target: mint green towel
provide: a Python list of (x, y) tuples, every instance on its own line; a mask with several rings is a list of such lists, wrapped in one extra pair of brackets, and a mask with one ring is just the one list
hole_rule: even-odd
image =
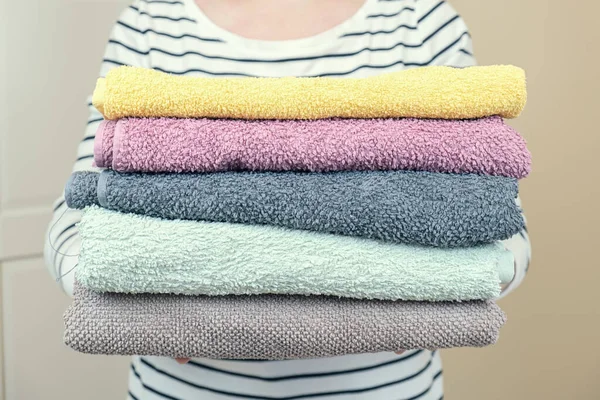
[(83, 286), (98, 292), (202, 294), (210, 295), (276, 293), (281, 294), (328, 295), (366, 299), (435, 301), (489, 299), (499, 295), (499, 283), (511, 281), (513, 273), (513, 256), (498, 243), (466, 248), (437, 248), (400, 244), (392, 244), (373, 240), (267, 226), (195, 221), (165, 220), (139, 215), (120, 213), (96, 207), (86, 209), (79, 227), (82, 243), (76, 277)]

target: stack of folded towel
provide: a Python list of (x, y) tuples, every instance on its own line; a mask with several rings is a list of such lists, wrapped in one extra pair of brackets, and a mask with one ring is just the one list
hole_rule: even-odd
[(510, 282), (514, 273), (514, 257), (498, 242), (519, 232), (525, 225), (516, 201), (519, 180), (529, 174), (531, 157), (521, 136), (503, 122), (520, 114), (527, 98), (523, 70), (509, 66), (464, 68), (428, 67), (361, 79), (301, 78), (247, 78), (221, 79), (178, 77), (140, 68), (119, 67), (97, 82), (93, 103), (106, 118), (95, 136), (95, 163), (104, 171), (73, 173), (65, 191), (69, 207), (85, 209), (79, 228), (82, 240), (74, 302), (65, 315), (67, 345), (85, 353), (240, 359), (277, 359), (310, 358), (405, 349), (483, 346), (495, 343), (506, 316), (492, 300), (500, 294), (500, 284)]

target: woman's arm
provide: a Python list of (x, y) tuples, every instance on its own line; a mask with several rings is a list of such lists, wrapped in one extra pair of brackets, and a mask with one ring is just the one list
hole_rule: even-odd
[[(54, 215), (50, 224), (44, 250), (44, 255), (47, 266), (52, 276), (56, 279), (61, 276), (60, 285), (67, 294), (72, 295), (74, 270), (77, 264), (80, 247), (80, 240), (76, 225), (81, 219), (81, 211), (68, 209), (62, 196), (54, 203)], [(104, 77), (109, 70), (120, 65), (129, 65), (145, 67), (150, 67), (149, 56), (128, 49), (128, 48), (143, 49), (147, 47), (143, 31), (148, 27), (143, 25), (148, 23), (147, 16), (141, 14), (144, 10), (145, 2), (136, 0), (133, 5), (124, 10), (112, 30), (104, 55), (99, 75)], [(89, 116), (83, 139), (79, 144), (76, 161), (73, 166), (73, 171), (93, 170), (93, 145), (97, 128), (102, 120), (102, 115), (91, 105), (91, 95), (88, 99)], [(128, 46), (122, 46), (117, 43), (122, 43)]]
[[(456, 67), (465, 67), (477, 65), (474, 55), (472, 41), (466, 24), (453, 7), (447, 2), (441, 3), (437, 0), (422, 0), (417, 3), (418, 7), (424, 10), (420, 15), (428, 16), (421, 23), (439, 27), (442, 31), (436, 37), (427, 43), (430, 48), (431, 57), (435, 57), (431, 65), (446, 65)], [(512, 282), (503, 288), (501, 297), (505, 296), (516, 288), (523, 280), (527, 272), (531, 256), (531, 248), (527, 228), (507, 240), (503, 241), (504, 246), (513, 253), (515, 260), (515, 276)], [(516, 198), (517, 203), (521, 206), (520, 198)]]

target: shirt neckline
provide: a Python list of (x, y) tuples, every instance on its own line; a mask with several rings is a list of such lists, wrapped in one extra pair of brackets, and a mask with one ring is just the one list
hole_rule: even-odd
[(330, 46), (332, 42), (339, 38), (342, 34), (347, 33), (350, 26), (355, 27), (357, 22), (364, 21), (368, 15), (368, 11), (377, 0), (366, 0), (363, 4), (354, 14), (344, 21), (337, 25), (325, 31), (315, 35), (303, 38), (277, 41), (261, 40), (248, 38), (238, 35), (223, 28), (214, 23), (200, 8), (194, 0), (183, 0), (186, 10), (196, 21), (197, 27), (202, 29), (204, 35), (207, 30), (213, 35), (227, 43), (241, 46), (247, 49), (275, 52), (281, 53), (281, 52), (297, 50), (301, 48), (309, 48), (313, 49), (317, 48)]

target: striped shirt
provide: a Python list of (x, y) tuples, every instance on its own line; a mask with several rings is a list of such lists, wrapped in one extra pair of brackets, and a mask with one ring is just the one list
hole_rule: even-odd
[[(101, 65), (100, 76), (104, 76), (111, 68), (122, 65), (140, 66), (179, 75), (218, 77), (246, 76), (363, 77), (409, 68), (431, 65), (471, 66), (475, 64), (470, 35), (464, 22), (448, 2), (437, 0), (367, 0), (357, 13), (336, 27), (313, 37), (276, 42), (246, 39), (220, 28), (208, 19), (192, 0), (137, 0), (122, 12), (111, 33)], [(130, 371), (129, 398), (134, 400), (177, 399), (315, 399), (319, 400), (400, 399), (438, 400), (443, 397), (441, 360), (437, 351), (417, 350), (399, 356), (391, 353), (356, 355), (314, 360), (270, 361), (237, 361), (196, 359), (186, 365), (179, 365), (174, 360), (151, 357), (134, 357)], [(79, 211), (68, 210), (62, 197), (54, 205), (54, 216), (45, 250), (45, 257), (53, 277), (63, 276), (61, 284), (66, 292), (72, 293), (73, 270), (76, 266), (80, 243), (76, 225), (80, 218)], [(96, 130), (102, 117), (88, 99), (90, 114), (73, 171), (92, 170), (93, 146)], [(515, 288), (524, 277), (530, 258), (529, 236), (525, 230), (504, 243), (516, 256), (516, 277), (503, 294)]]

